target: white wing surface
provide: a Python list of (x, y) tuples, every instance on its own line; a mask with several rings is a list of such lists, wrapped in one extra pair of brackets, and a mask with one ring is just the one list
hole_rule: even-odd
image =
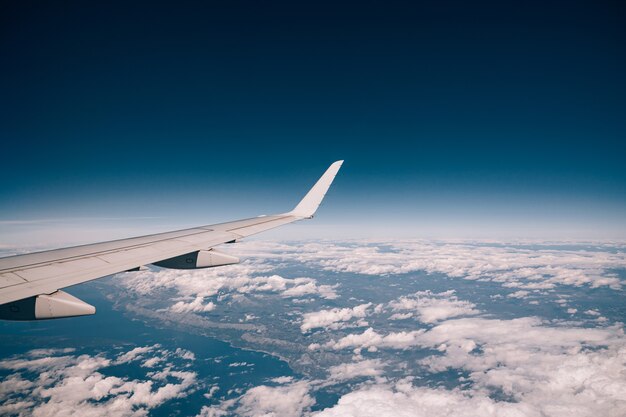
[(238, 262), (237, 258), (219, 252), (211, 248), (217, 245), (233, 241), (283, 225), (313, 216), (343, 162), (338, 161), (332, 164), (297, 206), (288, 213), (253, 218), (139, 237), (0, 258), (0, 319), (28, 320), (76, 316), (95, 313), (95, 308), (74, 297), (59, 290), (63, 288), (117, 273), (135, 269), (150, 264), (179, 269), (190, 269), (224, 265)]

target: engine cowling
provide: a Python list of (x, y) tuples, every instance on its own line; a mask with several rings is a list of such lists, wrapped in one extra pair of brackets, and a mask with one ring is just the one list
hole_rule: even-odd
[(95, 307), (65, 292), (59, 290), (51, 294), (43, 294), (0, 305), (0, 319), (11, 320), (40, 320), (71, 317), (89, 315), (93, 315), (96, 311)]
[(239, 263), (240, 261), (238, 257), (237, 257), (220, 252), (213, 249), (208, 250), (203, 250), (190, 253), (167, 259), (152, 264), (160, 267), (172, 269), (197, 269), (214, 267)]

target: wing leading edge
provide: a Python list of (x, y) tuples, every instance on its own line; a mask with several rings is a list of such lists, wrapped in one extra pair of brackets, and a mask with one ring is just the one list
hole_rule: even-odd
[(344, 161), (337, 161), (331, 165), (295, 208), (287, 213), (253, 218), (139, 237), (0, 258), (0, 319), (39, 319), (65, 317), (95, 313), (95, 308), (59, 290), (60, 289), (113, 274), (135, 269), (147, 264), (176, 265), (186, 260), (192, 263), (191, 268), (224, 265), (225, 259), (237, 259), (212, 250), (214, 246), (233, 241), (303, 219), (312, 218)]

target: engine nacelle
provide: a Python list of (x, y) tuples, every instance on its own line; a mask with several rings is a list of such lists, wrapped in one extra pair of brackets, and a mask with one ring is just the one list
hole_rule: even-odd
[(95, 314), (96, 310), (94, 306), (90, 305), (79, 299), (65, 292), (59, 290), (51, 294), (44, 294), (0, 305), (0, 319), (11, 320), (39, 320), (82, 316)]
[(239, 263), (240, 261), (238, 257), (237, 257), (220, 252), (213, 249), (208, 250), (202, 250), (178, 256), (154, 263), (154, 265), (165, 268), (174, 269), (196, 269), (214, 267)]

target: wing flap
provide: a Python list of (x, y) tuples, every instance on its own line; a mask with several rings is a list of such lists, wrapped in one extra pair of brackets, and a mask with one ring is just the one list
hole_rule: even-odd
[(20, 270), (15, 270), (14, 273), (29, 282), (37, 281), (43, 279), (53, 276), (56, 277), (75, 270), (93, 270), (109, 266), (110, 264), (96, 256), (90, 256), (88, 257), (75, 259), (62, 262), (45, 264), (40, 266), (22, 269)]
[(13, 273), (9, 272), (7, 273), (0, 274), (0, 288), (2, 288), (27, 282), (26, 280)]

